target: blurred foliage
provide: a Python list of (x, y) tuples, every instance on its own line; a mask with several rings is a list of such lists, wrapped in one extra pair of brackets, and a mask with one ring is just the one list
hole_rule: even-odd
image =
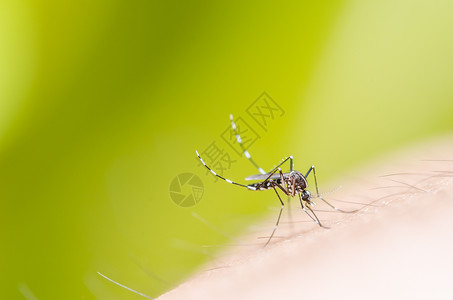
[[(297, 168), (305, 170), (312, 164), (317, 164), (320, 182), (393, 148), (418, 139), (452, 129), (453, 95), (453, 35), (452, 2), (437, 0), (428, 2), (396, 1), (296, 1), (281, 3), (266, 1), (220, 3), (205, 1), (71, 1), (1, 1), (0, 9), (0, 232), (3, 238), (0, 259), (1, 299), (136, 299), (140, 297), (110, 283), (95, 273), (100, 271), (120, 282), (149, 295), (156, 296), (175, 285), (215, 252), (199, 246), (226, 243), (227, 239), (192, 215), (198, 214), (231, 236), (261, 218), (268, 207), (276, 204), (273, 193), (251, 193), (214, 180), (197, 162), (194, 149), (205, 150), (214, 140), (227, 151), (220, 134), (229, 126), (228, 113), (242, 117), (255, 128), (260, 137), (249, 151), (264, 168), (270, 169), (285, 156), (294, 155)], [(205, 184), (203, 200), (193, 208), (179, 208), (170, 200), (168, 189), (173, 177), (186, 172), (196, 173)], [(264, 90), (285, 110), (284, 117), (274, 119), (264, 131), (247, 115), (246, 110)], [(236, 161), (224, 175), (237, 181), (257, 171), (244, 159), (234, 156)]]

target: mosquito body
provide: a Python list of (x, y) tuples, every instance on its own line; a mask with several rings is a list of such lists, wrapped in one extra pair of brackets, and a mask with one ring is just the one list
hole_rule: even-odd
[(293, 171), (289, 173), (281, 173), (281, 169), (279, 167), (278, 170), (280, 174), (273, 174), (267, 181), (265, 177), (271, 174), (265, 174), (253, 175), (246, 178), (246, 180), (258, 180), (262, 179), (265, 181), (254, 183), (247, 186), (252, 187), (258, 190), (266, 190), (276, 188), (278, 188), (284, 193), (288, 196), (292, 196), (293, 197), (297, 194), (301, 194), (302, 200), (306, 201), (310, 199), (311, 193), (306, 189), (308, 185), (306, 178), (303, 174), (298, 171)]
[[(277, 196), (281, 204), (280, 212), (275, 226), (265, 246), (269, 243), (277, 230), (284, 206), (283, 202), (278, 191), (279, 190), (289, 197), (298, 197), (302, 209), (315, 223), (324, 228), (329, 228), (322, 225), (312, 208), (315, 204), (312, 200), (312, 195), (307, 189), (308, 185), (307, 178), (311, 172), (313, 174), (316, 191), (316, 198), (319, 198), (333, 209), (342, 212), (356, 212), (354, 211), (344, 211), (335, 207), (320, 196), (317, 183), (315, 166), (311, 166), (305, 175), (294, 169), (294, 160), (292, 156), (286, 158), (278, 165), (269, 172), (266, 172), (254, 162), (249, 152), (244, 147), (240, 136), (237, 131), (237, 128), (232, 115), (230, 115), (231, 125), (237, 140), (244, 154), (251, 163), (258, 169), (261, 174), (248, 176), (245, 180), (253, 180), (258, 182), (246, 185), (228, 179), (218, 174), (207, 165), (197, 151), (196, 152), (199, 159), (206, 168), (215, 176), (231, 184), (243, 187), (253, 191), (261, 191), (273, 189)], [(280, 167), (287, 162), (290, 164), (290, 173), (283, 173)]]

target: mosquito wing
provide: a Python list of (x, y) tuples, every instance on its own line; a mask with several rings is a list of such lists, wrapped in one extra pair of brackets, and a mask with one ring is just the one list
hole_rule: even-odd
[[(248, 181), (251, 180), (264, 180), (268, 178), (270, 174), (268, 173), (266, 174), (258, 174), (249, 176), (244, 179)], [(280, 178), (280, 174), (279, 173), (275, 173), (269, 178), (271, 179), (275, 179)], [(283, 176), (286, 177), (290, 174), (288, 173), (283, 173)]]

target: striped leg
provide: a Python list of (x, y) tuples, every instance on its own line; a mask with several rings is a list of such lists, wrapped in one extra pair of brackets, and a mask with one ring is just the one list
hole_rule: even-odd
[(252, 186), (244, 185), (230, 180), (223, 177), (219, 175), (206, 165), (202, 158), (200, 156), (197, 150), (196, 149), (196, 153), (199, 159), (206, 168), (215, 176), (231, 184), (237, 185), (243, 187), (244, 187), (250, 190), (256, 190), (256, 188)]
[(276, 223), (272, 232), (269, 238), (264, 246), (265, 247), (267, 246), (273, 237), (278, 227), (279, 223), (282, 213), (284, 206), (284, 205), (283, 201), (282, 201), (280, 196), (275, 188), (275, 187), (273, 188), (278, 197), (281, 204), (281, 208)]
[(286, 162), (289, 160), (290, 162), (290, 171), (293, 171), (294, 169), (294, 167), (293, 156), (290, 156), (286, 158), (279, 164), (273, 169), (268, 173), (270, 173), (277, 169), (281, 166)]
[(231, 125), (234, 132), (236, 136), (236, 139), (242, 150), (247, 159), (256, 167), (261, 174), (266, 174), (266, 172), (260, 167), (258, 165), (251, 157), (250, 153), (247, 151), (242, 143), (242, 140), (238, 132), (237, 131), (237, 127), (233, 119), (233, 115), (231, 113), (230, 115)]
[[(294, 169), (294, 167), (293, 156), (290, 156), (286, 158), (271, 171), (270, 173), (274, 172), (276, 169), (280, 169), (281, 166), (289, 160), (290, 164), (290, 171), (291, 173)], [(287, 200), (288, 204), (287, 208), (289, 221), (290, 222), (291, 230), (295, 229), (294, 228), (292, 221), (291, 204), (291, 196), (288, 192), (287, 196)], [(293, 185), (293, 191), (295, 190)]]
[[(264, 247), (266, 247), (269, 243), (273, 237), (278, 227), (282, 214), (284, 206), (284, 204), (280, 196), (277, 191), (276, 187), (278, 187), (286, 196), (287, 194), (290, 199), (290, 195), (287, 188), (285, 188), (283, 174), (281, 168), (278, 168), (272, 171), (266, 179), (257, 186), (257, 189), (263, 189), (262, 186), (268, 186), (269, 182), (271, 187), (272, 187), (278, 197), (279, 200), (281, 204), (281, 206), (277, 220), (273, 230), (269, 238), (265, 244)], [(269, 181), (273, 174), (279, 171), (281, 184), (275, 181), (271, 182), (270, 183)]]
[(318, 197), (320, 196), (318, 188), (316, 174), (315, 167), (313, 164), (305, 175), (305, 178), (307, 178), (309, 174), (310, 174), (312, 170), (313, 172), (313, 173), (315, 184), (317, 196)]
[[(284, 194), (289, 196), (288, 190), (285, 186), (283, 174), (281, 169), (279, 168), (270, 173), (269, 173), (268, 177), (263, 181), (255, 184), (257, 190), (266, 190), (270, 188), (273, 188), (278, 187)], [(281, 183), (275, 182), (276, 181), (270, 182), (270, 179), (275, 172), (279, 171), (280, 175), (280, 179)]]

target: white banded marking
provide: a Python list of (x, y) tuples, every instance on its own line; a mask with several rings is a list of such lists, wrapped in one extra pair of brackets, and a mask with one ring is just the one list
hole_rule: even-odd
[(217, 173), (207, 166), (199, 154), (197, 150), (196, 149), (196, 153), (198, 157), (205, 167), (215, 176), (231, 184), (234, 184), (240, 186), (245, 187), (251, 190), (256, 190), (256, 188), (244, 185), (233, 181), (223, 177), (223, 176), (218, 175)]
[(198, 157), (203, 164), (203, 165), (207, 166), (203, 159), (202, 159), (197, 150), (196, 149), (196, 153)]
[(233, 120), (233, 116), (231, 113), (230, 116), (231, 123), (233, 130), (236, 130), (237, 129), (236, 126), (235, 122)]
[(236, 139), (244, 152), (244, 154), (258, 170), (261, 174), (266, 174), (266, 172), (260, 167), (255, 163), (251, 157), (250, 153), (245, 149), (243, 144), (242, 143), (242, 139), (237, 131), (237, 127), (234, 121), (233, 116), (231, 113), (229, 116), (231, 121), (231, 125), (233, 130), (236, 135)]

